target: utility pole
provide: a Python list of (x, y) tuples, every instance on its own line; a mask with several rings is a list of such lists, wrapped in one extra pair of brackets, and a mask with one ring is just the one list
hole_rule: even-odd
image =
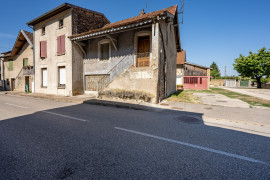
[(225, 66), (225, 74), (223, 75), (227, 76), (226, 72), (227, 70), (226, 64)]

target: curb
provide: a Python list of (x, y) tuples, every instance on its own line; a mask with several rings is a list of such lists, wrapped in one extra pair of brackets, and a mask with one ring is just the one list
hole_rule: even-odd
[(150, 107), (143, 105), (132, 104), (119, 102), (112, 101), (100, 100), (86, 100), (88, 101), (84, 101), (83, 104), (89, 104), (91, 105), (106, 106), (119, 108), (132, 109), (137, 110), (150, 111), (154, 111), (156, 112), (155, 108)]

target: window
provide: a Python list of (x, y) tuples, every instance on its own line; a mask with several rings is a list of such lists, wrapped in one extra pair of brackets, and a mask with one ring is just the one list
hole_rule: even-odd
[(8, 68), (11, 72), (13, 69), (13, 60), (9, 60), (9, 66)]
[(23, 61), (23, 67), (29, 66), (28, 65), (28, 58), (24, 58)]
[(58, 87), (61, 88), (65, 88), (66, 84), (66, 71), (65, 66), (60, 66), (62, 67), (58, 67)]
[(65, 35), (61, 35), (63, 36), (58, 36), (57, 39), (57, 55), (61, 55), (65, 54)]
[(109, 60), (109, 48), (110, 44), (108, 43), (104, 43), (106, 44), (101, 44), (100, 47), (100, 60)]
[(43, 68), (41, 69), (42, 77), (42, 87), (46, 88), (47, 86), (47, 68)]
[(40, 44), (40, 57), (42, 58), (46, 58), (47, 56), (47, 41), (41, 41)]
[(63, 28), (64, 24), (64, 22), (62, 18), (60, 21), (59, 19), (59, 29)]
[(42, 33), (40, 34), (45, 35), (46, 31), (45, 32), (45, 27), (42, 27)]

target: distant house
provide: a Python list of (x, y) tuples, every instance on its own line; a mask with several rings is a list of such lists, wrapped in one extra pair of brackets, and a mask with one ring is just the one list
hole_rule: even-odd
[(182, 50), (182, 51), (177, 53), (177, 73), (176, 84), (179, 88), (179, 86), (182, 87), (184, 83), (184, 65), (186, 61), (186, 51)]
[(2, 53), (1, 54), (1, 80), (4, 80), (2, 86), (5, 90), (12, 91), (20, 91), (18, 92), (32, 91), (32, 83), (34, 80), (33, 56), (33, 34), (29, 32), (22, 30), (20, 30), (20, 31), (15, 42), (12, 50), (8, 52)]
[(84, 88), (85, 92), (93, 92), (112, 91), (116, 90), (123, 91), (128, 91), (135, 96), (136, 92), (145, 92), (150, 93), (153, 97), (154, 102), (158, 102), (177, 90), (176, 89), (176, 62), (177, 52), (181, 51), (177, 9), (177, 5), (165, 9), (153, 12), (147, 13), (142, 12), (137, 16), (117, 22), (108, 24), (101, 28), (92, 30), (88, 32), (70, 36), (72, 42), (80, 47), (83, 53), (83, 70)]
[(208, 67), (190, 63), (186, 62), (184, 65), (184, 89), (199, 89), (197, 90), (209, 89), (210, 83), (210, 68)]
[(83, 83), (83, 62), (82, 53), (78, 46), (74, 43), (72, 43), (68, 37), (77, 34), (100, 28), (111, 22), (101, 13), (90, 10), (66, 3), (65, 3), (27, 23), (28, 26), (32, 26), (34, 30), (34, 41), (35, 51), (34, 55), (35, 63), (35, 92), (40, 93), (69, 96), (84, 94)]
[(177, 79), (176, 83), (178, 87), (179, 86), (183, 87), (183, 89), (194, 89), (196, 90), (209, 89), (210, 83), (210, 67), (203, 66), (187, 62), (186, 61), (186, 53), (183, 49), (183, 51), (178, 53), (177, 56)]

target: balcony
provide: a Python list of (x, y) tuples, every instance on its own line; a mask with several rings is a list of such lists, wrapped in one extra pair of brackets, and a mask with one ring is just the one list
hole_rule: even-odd
[(32, 66), (24, 66), (23, 69), (23, 75), (34, 75), (34, 67)]

